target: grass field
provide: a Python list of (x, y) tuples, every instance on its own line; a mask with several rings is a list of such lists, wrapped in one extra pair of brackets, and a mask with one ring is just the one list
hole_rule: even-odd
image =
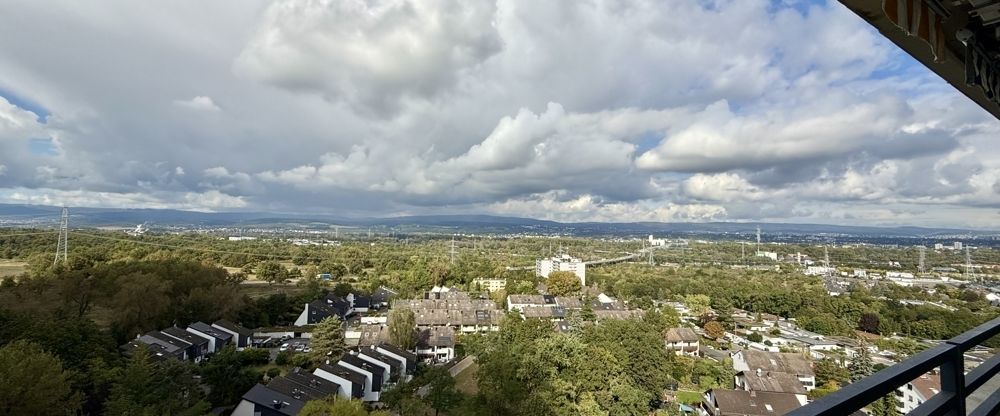
[(676, 395), (678, 402), (688, 404), (701, 402), (702, 398), (702, 393), (695, 391), (691, 391), (679, 390)]
[(467, 368), (455, 376), (456, 384), (456, 388), (463, 393), (470, 395), (474, 395), (478, 393), (477, 375), (478, 367), (478, 363), (473, 363)]
[(13, 276), (19, 275), (25, 272), (27, 267), (27, 263), (15, 260), (0, 260), (0, 277)]

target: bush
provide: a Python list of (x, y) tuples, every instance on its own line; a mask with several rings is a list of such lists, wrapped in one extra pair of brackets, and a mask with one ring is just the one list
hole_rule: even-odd
[(312, 362), (308, 354), (295, 354), (290, 357), (289, 362), (293, 366), (306, 368), (312, 366)]
[(280, 365), (289, 365), (292, 354), (288, 351), (282, 351), (277, 354), (275, 361), (275, 364)]
[(244, 365), (262, 365), (270, 363), (270, 353), (268, 350), (259, 348), (247, 348), (241, 352), (241, 360)]
[(271, 367), (273, 368), (268, 369), (266, 373), (267, 377), (271, 379), (272, 379), (279, 376), (281, 374), (281, 370), (280, 369), (276, 367)]

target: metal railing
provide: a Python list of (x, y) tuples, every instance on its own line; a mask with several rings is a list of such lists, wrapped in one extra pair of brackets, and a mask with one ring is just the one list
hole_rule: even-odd
[[(891, 366), (791, 412), (787, 416), (840, 416), (850, 414), (887, 395), (933, 369), (940, 368), (941, 391), (913, 410), (909, 415), (943, 415), (966, 416), (966, 397), (982, 386), (995, 375), (1000, 373), (1000, 354), (995, 355), (968, 373), (964, 374), (964, 352), (1000, 333), (1000, 318), (996, 318), (956, 337), (917, 354), (895, 365)], [(1000, 390), (991, 393), (971, 414), (975, 416), (1000, 414)]]

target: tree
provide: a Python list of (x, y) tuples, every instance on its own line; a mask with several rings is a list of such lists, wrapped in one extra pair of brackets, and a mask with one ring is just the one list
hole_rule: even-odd
[(390, 340), (394, 345), (407, 350), (413, 348), (416, 340), (415, 336), (416, 328), (415, 316), (412, 310), (408, 309), (394, 309), (389, 313), (388, 326)]
[(279, 263), (272, 260), (260, 262), (257, 268), (257, 279), (272, 283), (280, 283), (286, 281), (288, 278), (288, 271)]
[(850, 374), (851, 382), (856, 382), (871, 375), (874, 371), (872, 358), (866, 344), (862, 342), (858, 349), (857, 354), (848, 367)]
[(425, 400), (429, 406), (435, 410), (435, 415), (442, 411), (446, 411), (454, 407), (459, 404), (462, 398), (461, 394), (455, 388), (455, 380), (445, 368), (441, 367), (432, 367), (427, 369), (421, 377), (420, 383), (429, 387)]
[(576, 275), (575, 273), (568, 271), (556, 271), (550, 273), (546, 281), (546, 285), (548, 293), (555, 296), (562, 296), (580, 291), (581, 287), (580, 279)]
[(752, 342), (756, 342), (758, 343), (763, 342), (763, 336), (760, 334), (756, 332), (751, 332), (747, 337), (748, 340)]
[(858, 323), (858, 328), (863, 331), (876, 334), (880, 334), (880, 319), (878, 315), (874, 313), (863, 313)]
[(201, 415), (207, 413), (211, 407), (203, 398), (203, 391), (194, 378), (188, 363), (170, 359), (153, 363), (146, 348), (142, 347), (134, 351), (133, 355), (124, 368), (120, 370), (111, 389), (109, 400), (106, 404), (106, 415), (115, 415)]
[(815, 362), (816, 385), (825, 385), (831, 383), (838, 385), (843, 385), (851, 382), (851, 374), (849, 370), (833, 359), (827, 358)]
[(345, 297), (353, 291), (354, 289), (352, 285), (348, 283), (344, 282), (340, 282), (335, 285), (332, 291), (333, 294), (340, 297)]
[(313, 400), (307, 402), (298, 413), (299, 416), (388, 416), (388, 413), (383, 411), (374, 411), (370, 413), (365, 409), (361, 401), (355, 399), (345, 400), (331, 396), (325, 399)]
[(710, 309), (711, 298), (709, 296), (701, 294), (696, 294), (694, 295), (689, 295), (685, 296), (685, 302), (693, 315), (700, 316), (706, 314)]
[(200, 373), (205, 383), (211, 387), (209, 399), (214, 405), (222, 406), (238, 402), (240, 397), (260, 380), (262, 376), (259, 372), (246, 366), (258, 364), (260, 360), (257, 356), (257, 351), (267, 354), (267, 350), (255, 349), (250, 349), (240, 352), (230, 345), (217, 352), (200, 368)]
[(717, 340), (721, 338), (725, 335), (725, 330), (719, 322), (715, 321), (709, 321), (704, 325), (704, 329), (708, 337)]
[(38, 345), (23, 340), (14, 342), (0, 348), (0, 414), (9, 415), (57, 415), (74, 414), (81, 408), (82, 398), (78, 392), (73, 391), (70, 380), (73, 376), (62, 368), (62, 361), (41, 349)]
[(310, 340), (310, 348), (309, 357), (316, 363), (321, 363), (327, 360), (335, 361), (345, 352), (344, 335), (341, 320), (335, 316), (331, 316), (319, 322), (314, 328), (312, 337)]

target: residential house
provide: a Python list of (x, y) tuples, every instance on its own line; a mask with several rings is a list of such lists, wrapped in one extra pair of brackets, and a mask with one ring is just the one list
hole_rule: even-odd
[(209, 339), (177, 327), (170, 327), (161, 331), (163, 334), (190, 344), (187, 350), (187, 358), (197, 363), (201, 361), (209, 351)]
[(941, 391), (940, 375), (936, 374), (925, 374), (899, 388), (895, 392), (899, 404), (897, 409), (901, 414), (907, 414), (926, 401)]
[(349, 353), (345, 353), (340, 359), (337, 364), (364, 376), (364, 383), (362, 400), (368, 402), (378, 402), (384, 382), (388, 381), (384, 376), (384, 369), (380, 366), (376, 366), (369, 362)]
[(405, 368), (405, 374), (412, 374), (416, 368), (416, 363), (418, 358), (414, 353), (410, 352), (391, 344), (385, 343), (374, 346), (374, 350), (389, 357), (394, 358), (402, 362)]
[(372, 347), (358, 347), (355, 351), (358, 357), (371, 363), (379, 366), (385, 369), (384, 375), (385, 379), (395, 383), (401, 379), (405, 379), (406, 369), (404, 361), (397, 359), (381, 353)]
[(780, 353), (750, 350), (743, 350), (732, 354), (733, 367), (736, 372), (756, 373), (758, 371), (770, 373), (785, 373), (794, 375), (808, 392), (815, 388), (815, 374), (810, 361), (800, 354), (794, 353)]
[(371, 307), (374, 309), (380, 309), (388, 307), (393, 299), (399, 294), (391, 289), (381, 286), (373, 292), (371, 296)]
[(224, 347), (232, 342), (233, 338), (232, 334), (221, 330), (200, 321), (189, 325), (186, 330), (191, 333), (205, 338), (209, 340), (209, 343), (207, 353), (214, 353), (220, 350)]
[(787, 373), (775, 372), (759, 371), (740, 372), (735, 375), (735, 387), (741, 390), (759, 392), (770, 392), (796, 394), (800, 398), (803, 403), (807, 400), (807, 392), (805, 388), (795, 375)]
[(455, 334), (453, 329), (449, 327), (432, 327), (420, 331), (417, 336), (417, 345), (416, 352), (418, 357), (422, 357), (433, 362), (441, 363), (451, 361), (455, 355)]
[(366, 376), (362, 374), (337, 364), (332, 365), (328, 362), (319, 365), (314, 371), (315, 375), (338, 385), (338, 396), (342, 398), (351, 399), (362, 399), (365, 395)]
[(265, 415), (274, 416), (286, 415), (287, 416), (297, 416), (308, 399), (304, 395), (297, 399), (290, 395), (273, 390), (262, 384), (257, 384), (243, 395), (241, 401), (230, 415), (237, 416), (261, 416)]
[(553, 320), (554, 321), (563, 320), (566, 316), (566, 309), (560, 306), (547, 307), (547, 306), (533, 306), (525, 306), (522, 311), (522, 317), (526, 319), (532, 318)]
[(232, 335), (233, 343), (239, 351), (252, 346), (252, 341), (253, 331), (232, 322), (225, 320), (219, 320), (212, 324), (212, 327)]
[[(516, 311), (521, 312), (525, 307), (532, 306), (542, 306), (546, 305), (546, 298), (542, 295), (515, 294), (513, 295), (508, 295), (507, 300), (507, 311)], [(552, 304), (555, 304), (555, 298), (552, 296)]]
[(314, 325), (329, 317), (335, 316), (344, 321), (353, 311), (351, 302), (344, 298), (329, 294), (323, 298), (305, 304), (304, 308), (294, 323), (295, 326), (299, 326)]
[(706, 392), (698, 410), (700, 415), (707, 416), (778, 416), (783, 415), (804, 405), (805, 401), (793, 394), (768, 392), (758, 392), (739, 390), (714, 389)]
[(699, 356), (700, 338), (691, 328), (669, 328), (664, 335), (665, 343), (666, 348), (675, 352), (676, 355)]
[(257, 384), (243, 396), (241, 401), (230, 415), (237, 416), (285, 415), (292, 416), (297, 415), (307, 401), (325, 398), (331, 395), (337, 394), (339, 386), (315, 375), (304, 371), (300, 368), (295, 368), (289, 374), (272, 379), (267, 385)]

